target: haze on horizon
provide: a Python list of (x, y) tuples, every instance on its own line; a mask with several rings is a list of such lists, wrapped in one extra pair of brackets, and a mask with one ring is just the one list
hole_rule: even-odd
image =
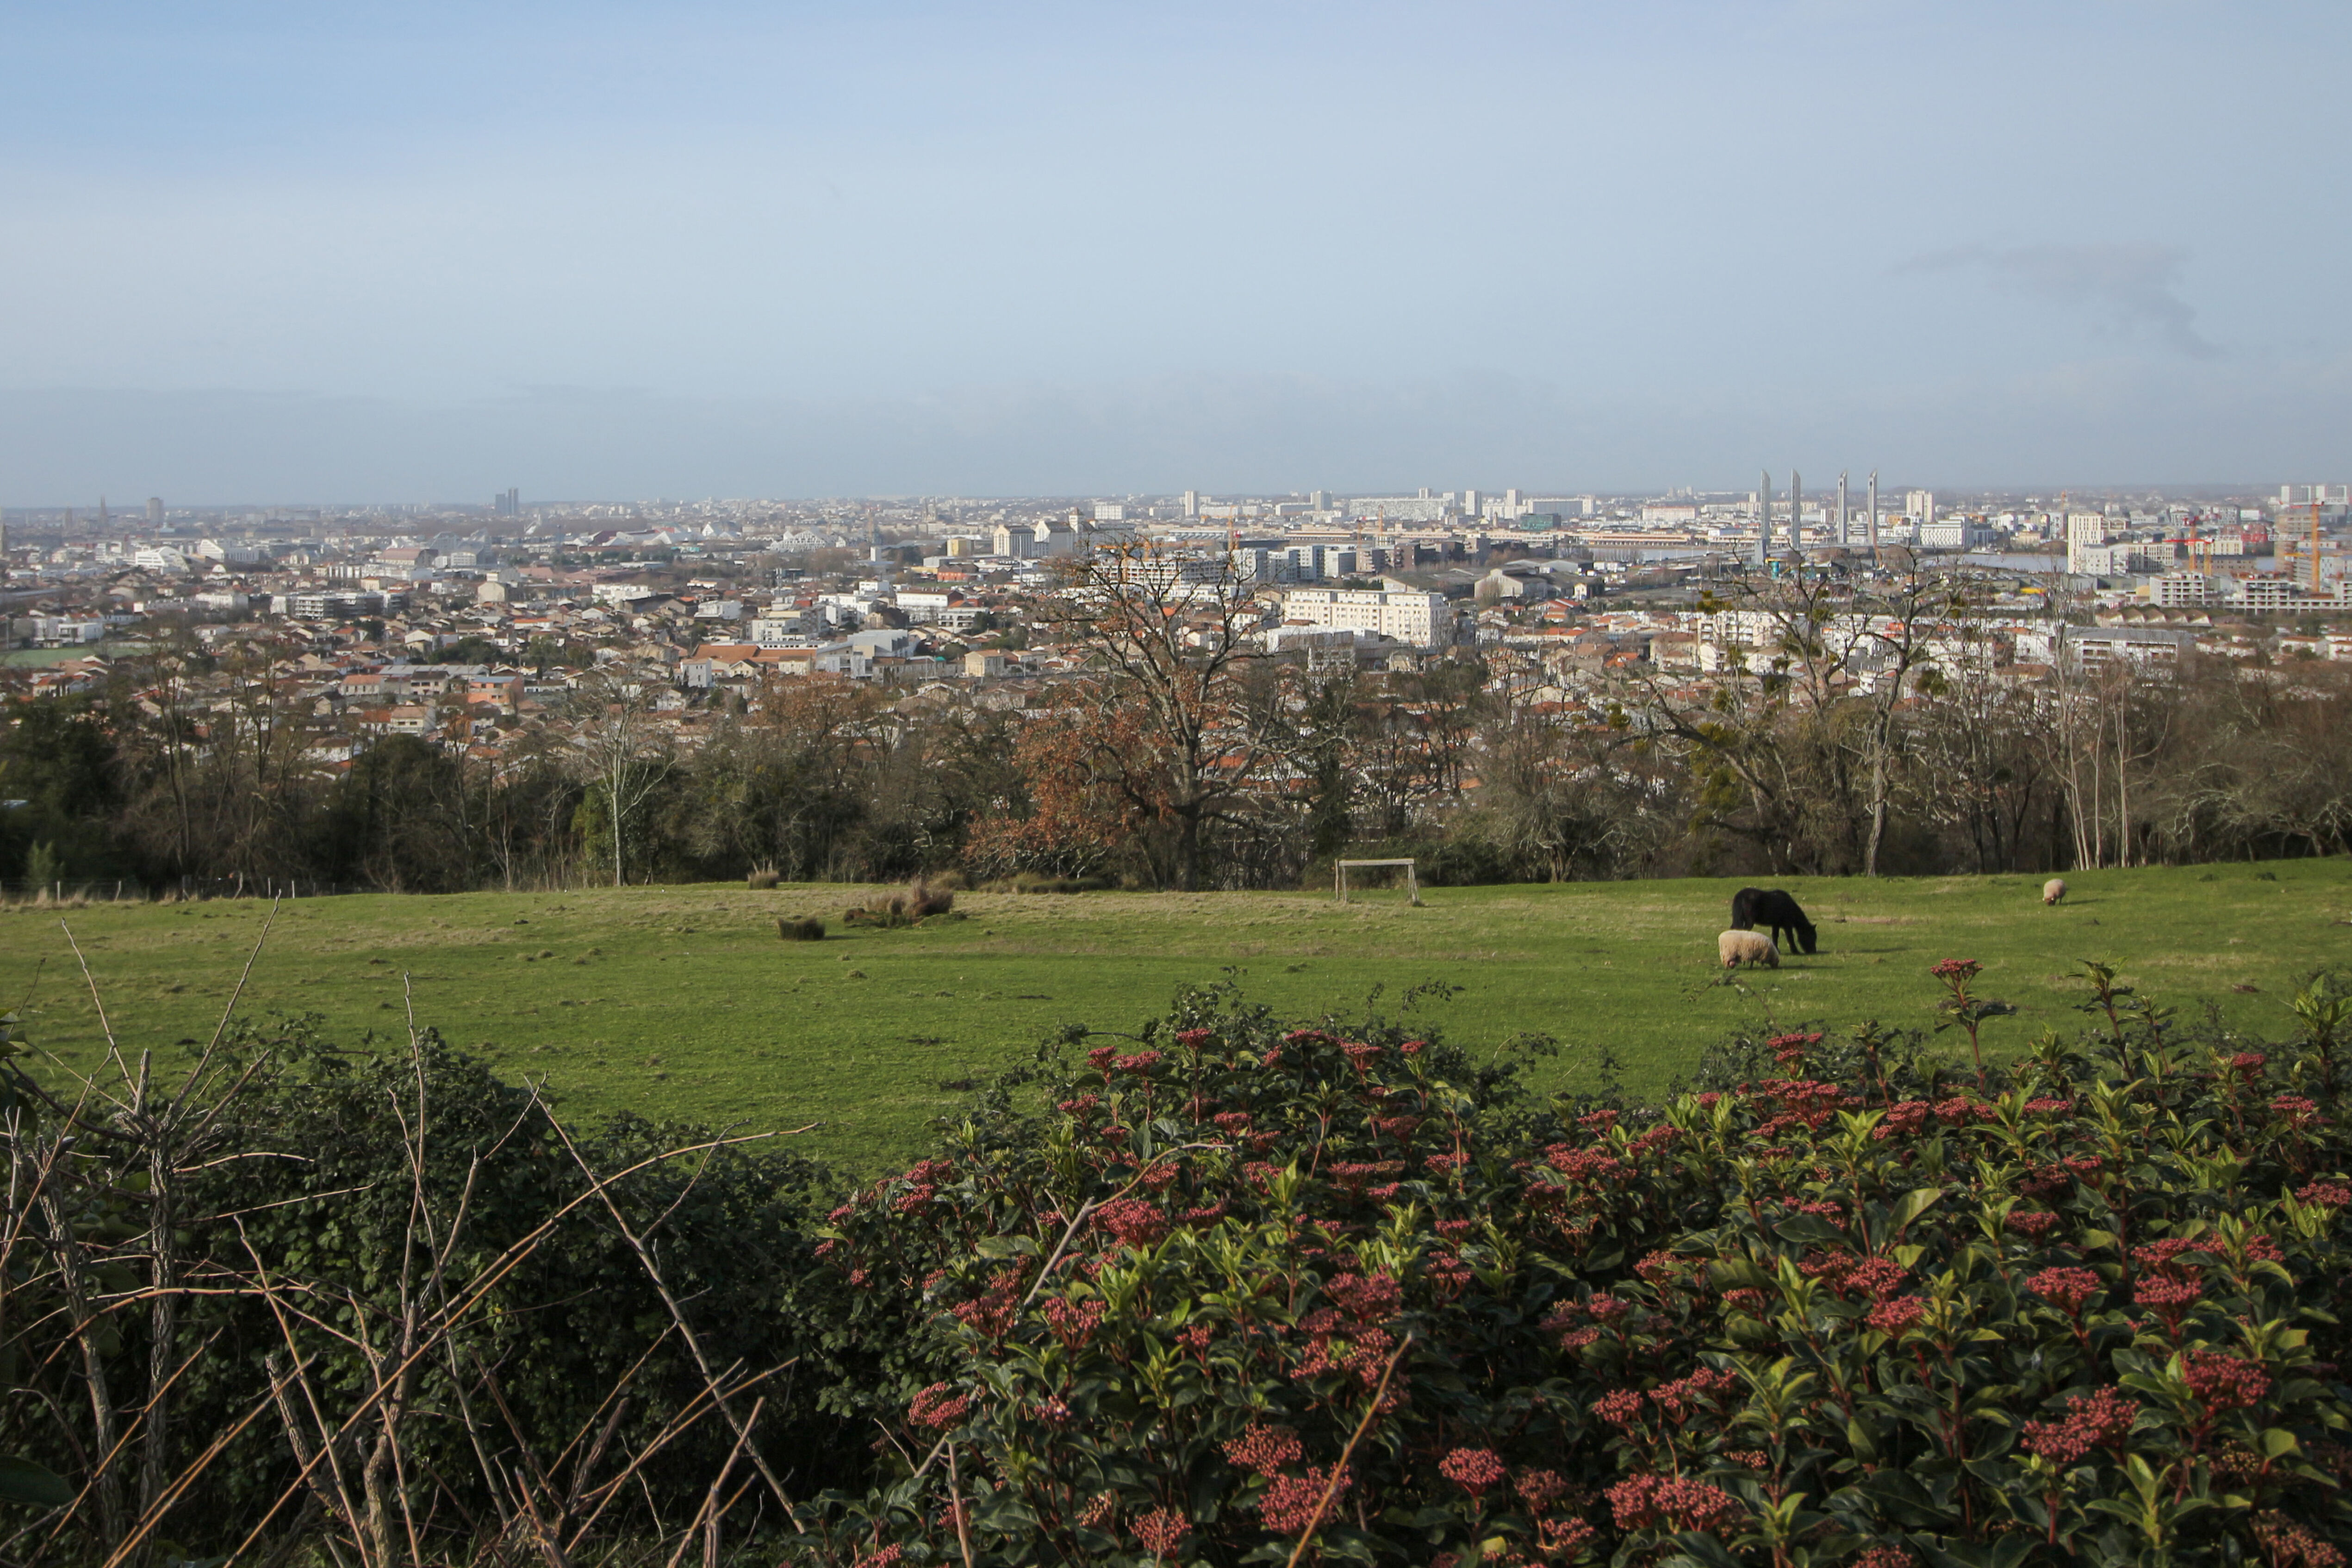
[(2344, 479), (2352, 412), (2352, 329), (2340, 280), (2352, 161), (2336, 119), (2352, 18), (2342, 4), (2120, 0), (1960, 5), (1877, 0), (1665, 0), (1629, 3), (784, 4), (155, 4), (1, 8), (0, 494), (11, 506), (117, 500), (478, 500), (512, 483), (530, 496), (1105, 493), (1474, 484), (1618, 490), (1681, 483), (1747, 489), (1759, 465), (1954, 486)]

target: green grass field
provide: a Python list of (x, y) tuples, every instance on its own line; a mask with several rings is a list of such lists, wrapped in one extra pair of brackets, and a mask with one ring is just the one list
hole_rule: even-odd
[[(2143, 990), (2186, 1010), (2214, 1000), (2249, 1028), (2284, 1031), (2284, 995), (2297, 973), (2352, 960), (2352, 864), (2308, 861), (2075, 875), (2063, 907), (2042, 908), (2038, 878), (1783, 881), (1820, 923), (1822, 951), (1737, 988), (1716, 984), (1715, 945), (1735, 882), (1707, 879), (1429, 890), (1420, 910), (1391, 892), (1349, 904), (1297, 894), (961, 895), (958, 920), (900, 931), (838, 931), (837, 915), (868, 890), (835, 886), (754, 892), (730, 886), (434, 897), (347, 897), (286, 903), (253, 972), (240, 1010), (318, 1013), (339, 1042), (400, 1031), (405, 975), (419, 1019), (518, 1076), (541, 1077), (574, 1117), (625, 1108), (773, 1128), (819, 1122), (805, 1146), (862, 1170), (913, 1154), (930, 1119), (960, 1103), (959, 1082), (1004, 1067), (1064, 1023), (1129, 1030), (1164, 1007), (1176, 987), (1236, 972), (1250, 994), (1288, 1016), (1357, 1015), (1376, 986), (1390, 1011), (1407, 988), (1435, 979), (1464, 989), (1419, 1011), (1454, 1039), (1485, 1049), (1524, 1031), (1549, 1032), (1571, 1047), (1614, 1045), (1636, 1089), (1662, 1089), (1728, 1029), (1767, 1022), (1930, 1024), (1937, 989), (1927, 970), (1948, 956), (1983, 962), (1982, 991), (2021, 1010), (1988, 1026), (1989, 1043), (2014, 1047), (2052, 1023), (2071, 1029), (2074, 959), (2114, 962)], [(261, 903), (225, 901), (0, 913), (0, 1002), (21, 1005), (37, 1045), (75, 1068), (103, 1059), (96, 1016), (59, 921), (81, 942), (119, 1039), (167, 1063), (211, 1033), (268, 911)], [(837, 931), (822, 944), (780, 942), (772, 921), (784, 912), (819, 914)], [(1590, 1081), (1590, 1060), (1572, 1049), (1540, 1068), (1555, 1083)]]

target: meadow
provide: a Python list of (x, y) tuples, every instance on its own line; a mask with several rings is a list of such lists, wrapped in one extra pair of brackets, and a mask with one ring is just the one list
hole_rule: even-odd
[[(919, 1152), (928, 1123), (1064, 1025), (1130, 1031), (1163, 1009), (1179, 986), (1229, 978), (1289, 1018), (1400, 1010), (1481, 1051), (1539, 1031), (1565, 1047), (1536, 1069), (1545, 1086), (1591, 1086), (1603, 1045), (1619, 1055), (1634, 1090), (1662, 1091), (1729, 1030), (1778, 1026), (1933, 1026), (1936, 962), (1959, 956), (1986, 965), (1979, 990), (2019, 1009), (1985, 1030), (1990, 1049), (2017, 1049), (2046, 1027), (2074, 1028), (2082, 958), (2118, 964), (2127, 983), (2187, 1013), (2212, 1002), (2251, 1030), (2284, 1033), (2294, 978), (2352, 959), (2352, 866), (2339, 859), (2074, 873), (2063, 905), (2042, 908), (2038, 877), (1780, 880), (1821, 927), (1821, 951), (1725, 985), (1714, 958), (1735, 881), (1706, 879), (1423, 889), (1423, 908), (1381, 891), (1339, 906), (1325, 893), (960, 894), (954, 918), (901, 931), (842, 930), (838, 915), (876, 890), (834, 884), (754, 891), (733, 886), (308, 899), (282, 903), (238, 1005), (241, 1015), (318, 1014), (327, 1037), (350, 1046), (400, 1037), (408, 1013), (517, 1078), (539, 1079), (572, 1119), (621, 1110), (764, 1128), (813, 1127), (802, 1146), (864, 1172)], [(270, 911), (257, 900), (11, 910), (0, 916), (0, 1004), (16, 1006), (53, 1081), (104, 1062), (104, 1035), (63, 925), (79, 943), (123, 1051), (152, 1050), (165, 1071), (211, 1035)], [(833, 931), (822, 943), (780, 942), (777, 917), (823, 917)], [(1460, 988), (1446, 998), (1407, 994), (1431, 981)]]

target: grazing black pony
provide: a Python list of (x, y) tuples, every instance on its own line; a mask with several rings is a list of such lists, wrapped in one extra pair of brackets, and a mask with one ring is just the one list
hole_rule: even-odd
[(1816, 952), (1817, 930), (1792, 897), (1784, 891), (1744, 888), (1734, 894), (1731, 908), (1731, 929), (1746, 931), (1762, 927), (1768, 928), (1777, 946), (1808, 954)]

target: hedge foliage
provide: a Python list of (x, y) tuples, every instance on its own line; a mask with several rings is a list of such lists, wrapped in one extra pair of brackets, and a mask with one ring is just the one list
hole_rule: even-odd
[[(2008, 1068), (1946, 1071), (1882, 1031), (1779, 1034), (1717, 1058), (1700, 1087), (1658, 1108), (1535, 1102), (1509, 1072), (1387, 1023), (1349, 1032), (1288, 1029), (1225, 992), (1199, 993), (1138, 1039), (1046, 1059), (1027, 1110), (1007, 1094), (923, 1162), (835, 1210), (820, 1251), (852, 1289), (852, 1316), (918, 1323), (934, 1373), (893, 1415), (882, 1486), (829, 1497), (803, 1552), (826, 1563), (1665, 1563), (1706, 1564), (2341, 1563), (2352, 1526), (2342, 1281), (2352, 1273), (2343, 1063), (2352, 993), (2317, 978), (2299, 995), (2300, 1037), (2284, 1045), (2248, 1041), (2214, 1016), (2187, 1026), (2093, 965), (2084, 1037), (2047, 1036)], [(1947, 1021), (1974, 1034), (2000, 1010), (1971, 995), (1972, 964), (1943, 966)]]

